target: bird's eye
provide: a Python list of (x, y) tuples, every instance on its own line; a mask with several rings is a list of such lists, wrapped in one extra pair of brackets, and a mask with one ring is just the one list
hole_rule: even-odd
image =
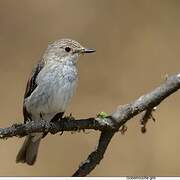
[(65, 51), (68, 52), (72, 51), (71, 50), (71, 48), (69, 47), (65, 47)]

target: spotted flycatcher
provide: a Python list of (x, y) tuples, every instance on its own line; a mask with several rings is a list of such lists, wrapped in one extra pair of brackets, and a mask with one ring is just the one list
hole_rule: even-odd
[[(48, 121), (56, 121), (61, 119), (70, 100), (74, 92), (77, 85), (77, 68), (76, 66), (78, 58), (81, 54), (90, 53), (94, 52), (96, 50), (85, 48), (77, 42), (73, 40), (69, 39), (60, 39), (49, 45), (45, 51), (42, 57), (33, 70), (29, 79), (27, 83), (24, 99), (23, 108), (24, 122), (33, 121), (43, 120)], [(35, 163), (38, 151), (38, 149), (41, 139), (47, 135), (47, 133), (30, 133), (26, 138), (16, 158), (16, 162), (27, 163), (28, 165), (32, 165)]]

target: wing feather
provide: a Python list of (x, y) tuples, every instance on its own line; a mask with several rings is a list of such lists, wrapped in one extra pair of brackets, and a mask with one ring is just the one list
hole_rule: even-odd
[[(34, 68), (31, 74), (27, 83), (25, 92), (24, 96), (24, 100), (29, 97), (36, 88), (37, 87), (37, 83), (36, 80), (39, 73), (43, 68), (44, 66), (44, 62), (42, 59), (41, 62), (40, 60), (38, 64), (37, 62), (37, 64)], [(23, 104), (23, 108), (24, 122), (25, 123), (30, 120), (31, 120), (31, 115), (27, 110), (25, 104)]]

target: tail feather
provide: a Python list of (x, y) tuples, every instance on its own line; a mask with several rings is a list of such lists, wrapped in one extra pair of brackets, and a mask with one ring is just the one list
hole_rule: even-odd
[(17, 155), (16, 159), (16, 163), (20, 163), (19, 162), (23, 163), (27, 163), (29, 165), (33, 165), (35, 163), (37, 156), (39, 146), (41, 138), (37, 139), (36, 140), (35, 142), (33, 138), (35, 138), (34, 136), (30, 135), (28, 135), (25, 140), (20, 150)]

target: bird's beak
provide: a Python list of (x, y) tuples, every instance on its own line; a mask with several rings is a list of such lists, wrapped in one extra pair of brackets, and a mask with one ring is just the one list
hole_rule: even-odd
[(95, 49), (87, 48), (79, 48), (81, 49), (77, 49), (73, 52), (76, 53), (83, 54), (88, 53), (92, 53), (96, 51)]
[(95, 49), (87, 48), (83, 48), (82, 51), (82, 53), (92, 53), (96, 51)]
[(83, 54), (88, 53), (92, 53), (96, 51), (95, 49), (87, 48), (82, 48), (80, 52)]

